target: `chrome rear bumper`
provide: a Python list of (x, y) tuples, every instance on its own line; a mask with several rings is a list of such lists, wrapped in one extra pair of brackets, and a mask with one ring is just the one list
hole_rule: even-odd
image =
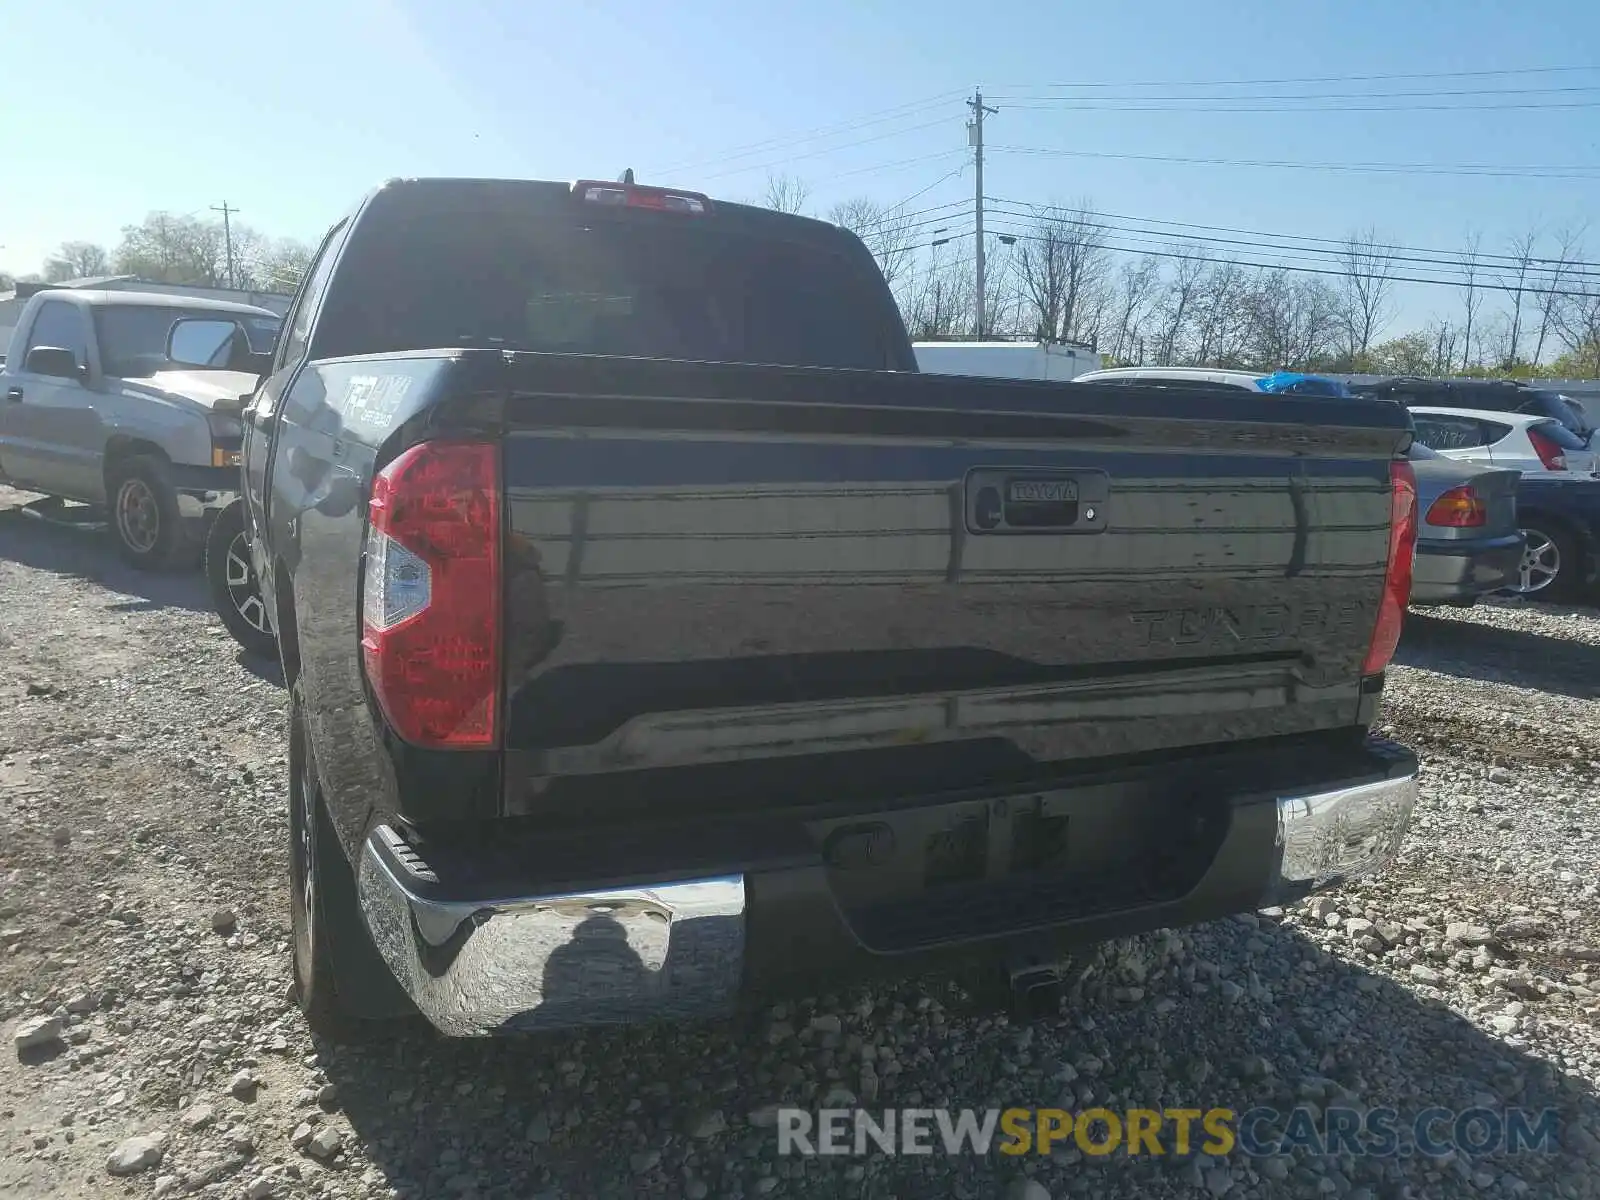
[[(604, 890), (467, 899), (434, 899), (438, 881), (427, 867), (410, 870), (409, 848), (382, 826), (364, 844), (358, 867), (359, 906), (381, 957), (424, 1016), (442, 1032), (455, 1036), (487, 1035), (591, 1025), (724, 1016), (732, 1012), (758, 959), (747, 955), (747, 876), (731, 875)], [(1119, 936), (1148, 918), (1150, 928), (1206, 920), (1252, 906), (1284, 902), (1378, 869), (1396, 854), (1418, 796), (1413, 758), (1381, 779), (1239, 802), (1229, 831), (1201, 886), (1145, 914), (1119, 912), (1066, 920), (1060, 928), (1091, 936), (1096, 922), (1120, 921)], [(817, 867), (818, 882), (802, 915), (791, 902), (786, 919), (799, 919), (808, 934), (841, 917), (824, 868)], [(1028, 925), (1030, 912), (1018, 910), (1014, 929), (1003, 919), (966, 948), (1003, 941)], [(807, 966), (824, 979), (845, 965), (808, 956)], [(781, 945), (756, 947), (762, 955), (783, 954), (781, 937), (768, 937)], [(839, 930), (854, 945), (861, 937), (847, 933), (848, 917)], [(863, 944), (856, 946), (866, 957), (878, 957)]]
[(1369, 874), (1385, 865), (1396, 855), (1419, 794), (1415, 772), (1396, 777), (1337, 789), (1279, 798), (1277, 802), (1277, 845), (1279, 854), (1267, 902), (1323, 889)]
[(730, 1013), (740, 988), (743, 967), (745, 887), (742, 875), (593, 892), (518, 897), (481, 903), (431, 901), (407, 886), (371, 839), (364, 846), (358, 873), (358, 900), (378, 951), (424, 1016), (442, 1032), (459, 1037), (589, 1025), (713, 1017)]

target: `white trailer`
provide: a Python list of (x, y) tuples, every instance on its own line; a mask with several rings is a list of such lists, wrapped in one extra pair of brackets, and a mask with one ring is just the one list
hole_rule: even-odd
[(1101, 356), (1089, 347), (1068, 343), (1022, 342), (916, 342), (913, 347), (921, 372), (997, 378), (1062, 381), (1070, 380), (1083, 373), (1100, 369)]

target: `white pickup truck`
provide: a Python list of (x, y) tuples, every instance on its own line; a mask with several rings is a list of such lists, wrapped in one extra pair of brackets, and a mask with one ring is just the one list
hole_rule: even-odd
[(196, 562), (203, 540), (203, 516), (211, 502), (238, 491), (242, 397), (256, 386), (257, 372), (276, 341), (282, 318), (266, 309), (232, 303), (150, 293), (61, 289), (38, 292), (23, 310), (0, 371), (0, 481), (26, 491), (107, 507), (107, 521), (123, 557), (137, 568), (156, 568)]

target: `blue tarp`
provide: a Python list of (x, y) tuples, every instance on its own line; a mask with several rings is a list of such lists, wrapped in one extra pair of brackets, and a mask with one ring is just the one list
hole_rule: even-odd
[(1287, 371), (1280, 371), (1257, 381), (1260, 388), (1267, 392), (1343, 397), (1347, 398), (1353, 395), (1342, 381)]

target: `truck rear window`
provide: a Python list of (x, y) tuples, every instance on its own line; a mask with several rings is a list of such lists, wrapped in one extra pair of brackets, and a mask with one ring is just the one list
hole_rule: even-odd
[(483, 346), (517, 350), (868, 369), (894, 367), (892, 343), (885, 335), (881, 279), (840, 253), (745, 231), (713, 215), (592, 212), (562, 204), (530, 206), (527, 211), (488, 210), (375, 214), (359, 223), (331, 284), (311, 355), (321, 358), (457, 346)]

